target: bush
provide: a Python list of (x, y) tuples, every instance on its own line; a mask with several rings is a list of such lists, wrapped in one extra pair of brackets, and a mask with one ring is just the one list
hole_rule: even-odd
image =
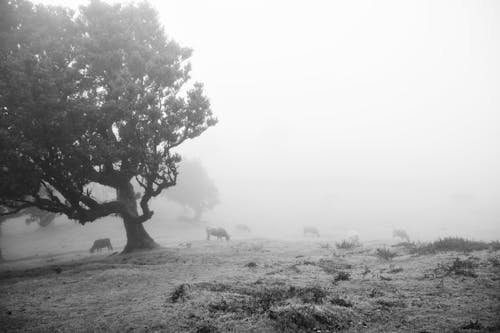
[(341, 271), (339, 272), (338, 272), (334, 280), (334, 284), (335, 283), (339, 281), (345, 281), (350, 280), (350, 274), (349, 272)]
[(334, 305), (345, 307), (352, 307), (353, 305), (353, 303), (348, 300), (346, 300), (342, 298), (338, 297), (335, 297), (331, 299), (330, 298), (329, 302)]
[(350, 250), (360, 246), (361, 245), (358, 239), (357, 238), (353, 238), (355, 239), (343, 240), (339, 243), (337, 243), (335, 244), (337, 249), (348, 250)]
[(465, 260), (462, 260), (458, 258), (454, 258), (456, 259), (449, 265), (443, 265), (439, 266), (437, 270), (443, 270), (445, 276), (450, 274), (466, 276), (467, 277), (477, 277), (477, 273), (474, 271), (477, 265), (474, 261), (469, 259)]
[(275, 321), (279, 331), (293, 332), (310, 331), (334, 331), (347, 329), (353, 321), (351, 310), (347, 309), (334, 308), (327, 306), (301, 305), (293, 305), (290, 304), (274, 308), (269, 313), (269, 318)]
[(396, 254), (398, 253), (388, 250), (390, 249), (384, 248), (377, 248), (376, 251), (376, 255), (380, 258), (381, 258), (385, 260), (391, 260), (398, 255)]
[(451, 251), (464, 252), (468, 252), (484, 250), (495, 246), (494, 242), (488, 243), (481, 241), (473, 241), (458, 237), (445, 237), (429, 243), (415, 247), (412, 251), (412, 253), (421, 254), (432, 254), (438, 252), (446, 252)]
[(174, 290), (170, 296), (170, 301), (173, 303), (177, 302), (179, 299), (184, 300), (187, 296), (187, 292), (190, 286), (188, 285), (190, 284), (182, 284), (178, 286), (177, 286)]

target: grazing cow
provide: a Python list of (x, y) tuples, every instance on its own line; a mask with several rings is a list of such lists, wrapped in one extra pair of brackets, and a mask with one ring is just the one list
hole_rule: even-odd
[(90, 252), (93, 253), (96, 251), (100, 252), (103, 248), (107, 248), (109, 250), (113, 250), (113, 248), (112, 246), (109, 238), (103, 238), (105, 239), (101, 239), (95, 240), (95, 241), (93, 245), (90, 249)]
[(244, 232), (251, 232), (250, 228), (247, 225), (243, 224), (238, 224), (234, 227), (239, 231)]
[(218, 240), (225, 238), (227, 242), (230, 238), (229, 234), (227, 232), (224, 228), (215, 228), (207, 227), (206, 230), (207, 236), (207, 240), (210, 240), (210, 235), (217, 237)]
[(303, 231), (305, 237), (307, 234), (313, 235), (318, 237), (320, 236), (319, 231), (314, 227), (310, 226), (309, 227), (305, 227), (304, 226)]

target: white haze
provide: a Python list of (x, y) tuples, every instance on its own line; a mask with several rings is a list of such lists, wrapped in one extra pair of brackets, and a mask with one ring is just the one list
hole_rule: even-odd
[[(262, 234), (267, 231), (270, 236), (300, 234), (302, 225), (313, 225), (332, 234), (354, 229), (364, 238), (390, 238), (393, 227), (406, 229), (414, 238), (429, 239), (446, 235), (457, 235), (486, 240), (500, 238), (500, 4), (496, 1), (234, 1), (154, 0), (153, 4), (159, 11), (167, 33), (183, 45), (193, 48), (193, 78), (204, 83), (214, 111), (221, 122), (179, 150), (182, 155), (201, 160), (219, 189), (221, 204), (205, 217), (212, 225), (246, 223)], [(167, 236), (176, 215), (161, 202), (155, 201), (156, 214), (147, 228), (162, 229)], [(76, 6), (85, 2), (53, 0), (44, 3)]]

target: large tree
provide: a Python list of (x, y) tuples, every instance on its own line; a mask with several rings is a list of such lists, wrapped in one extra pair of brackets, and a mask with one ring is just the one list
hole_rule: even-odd
[(201, 217), (204, 212), (213, 208), (219, 203), (219, 196), (217, 188), (200, 161), (198, 160), (183, 160), (179, 167), (179, 178), (176, 186), (165, 191), (165, 196), (170, 200), (178, 203), (184, 207), (190, 208), (194, 212), (194, 216), (190, 218), (184, 217), (182, 219), (190, 221), (200, 221)]
[[(179, 155), (172, 151), (186, 140), (197, 137), (216, 122), (200, 83), (190, 84), (190, 49), (182, 47), (167, 37), (155, 11), (149, 4), (112, 5), (95, 0), (75, 13), (65, 8), (34, 5), (24, 0), (0, 1), (0, 205), (8, 210), (2, 214), (14, 214), (29, 207), (62, 214), (83, 224), (113, 214), (122, 217), (128, 240), (124, 252), (158, 247), (142, 224), (153, 216), (148, 201), (176, 183)], [(100, 200), (91, 190), (96, 183), (116, 190), (116, 200)], [(133, 182), (142, 190), (134, 191)]]

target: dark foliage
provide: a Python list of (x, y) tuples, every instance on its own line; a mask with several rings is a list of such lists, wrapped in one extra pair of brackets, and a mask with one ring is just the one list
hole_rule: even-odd
[(329, 301), (330, 303), (338, 306), (347, 307), (353, 307), (353, 303), (351, 301), (338, 297), (334, 297), (336, 298), (331, 298)]
[(479, 320), (474, 321), (470, 320), (468, 324), (466, 324), (461, 327), (462, 329), (479, 330), (483, 329), (483, 325), (479, 322)]
[(187, 296), (190, 286), (191, 285), (183, 283), (185, 284), (181, 284), (176, 287), (170, 296), (170, 301), (173, 303), (175, 303), (180, 300), (185, 300), (185, 299)]
[(352, 323), (350, 311), (337, 311), (333, 308), (321, 306), (314, 306), (306, 304), (302, 305), (294, 305), (289, 304), (273, 308), (269, 313), (269, 318), (275, 321), (278, 330), (290, 332), (313, 331), (337, 331), (347, 329)]
[(455, 258), (451, 264), (440, 264), (435, 270), (437, 276), (459, 275), (463, 276), (476, 278), (478, 276), (475, 270), (479, 264), (470, 259), (463, 260), (459, 258)]
[(334, 283), (338, 282), (339, 281), (346, 281), (350, 280), (350, 273), (348, 272), (343, 271), (339, 271), (336, 275), (334, 279)]
[(397, 254), (397, 253), (390, 250), (386, 248), (377, 248), (376, 251), (376, 256), (377, 256), (382, 259), (387, 260), (391, 260), (398, 255)]
[(350, 250), (360, 246), (360, 244), (358, 240), (356, 239), (352, 239), (348, 240), (343, 240), (339, 243), (337, 243), (335, 244), (337, 249), (348, 250)]
[(489, 243), (481, 241), (475, 241), (462, 238), (458, 237), (445, 237), (429, 243), (414, 247), (411, 251), (413, 253), (422, 255), (423, 254), (431, 254), (439, 252), (446, 252), (450, 251), (463, 252), (470, 252), (475, 251), (486, 250), (496, 245), (496, 243), (494, 242)]

